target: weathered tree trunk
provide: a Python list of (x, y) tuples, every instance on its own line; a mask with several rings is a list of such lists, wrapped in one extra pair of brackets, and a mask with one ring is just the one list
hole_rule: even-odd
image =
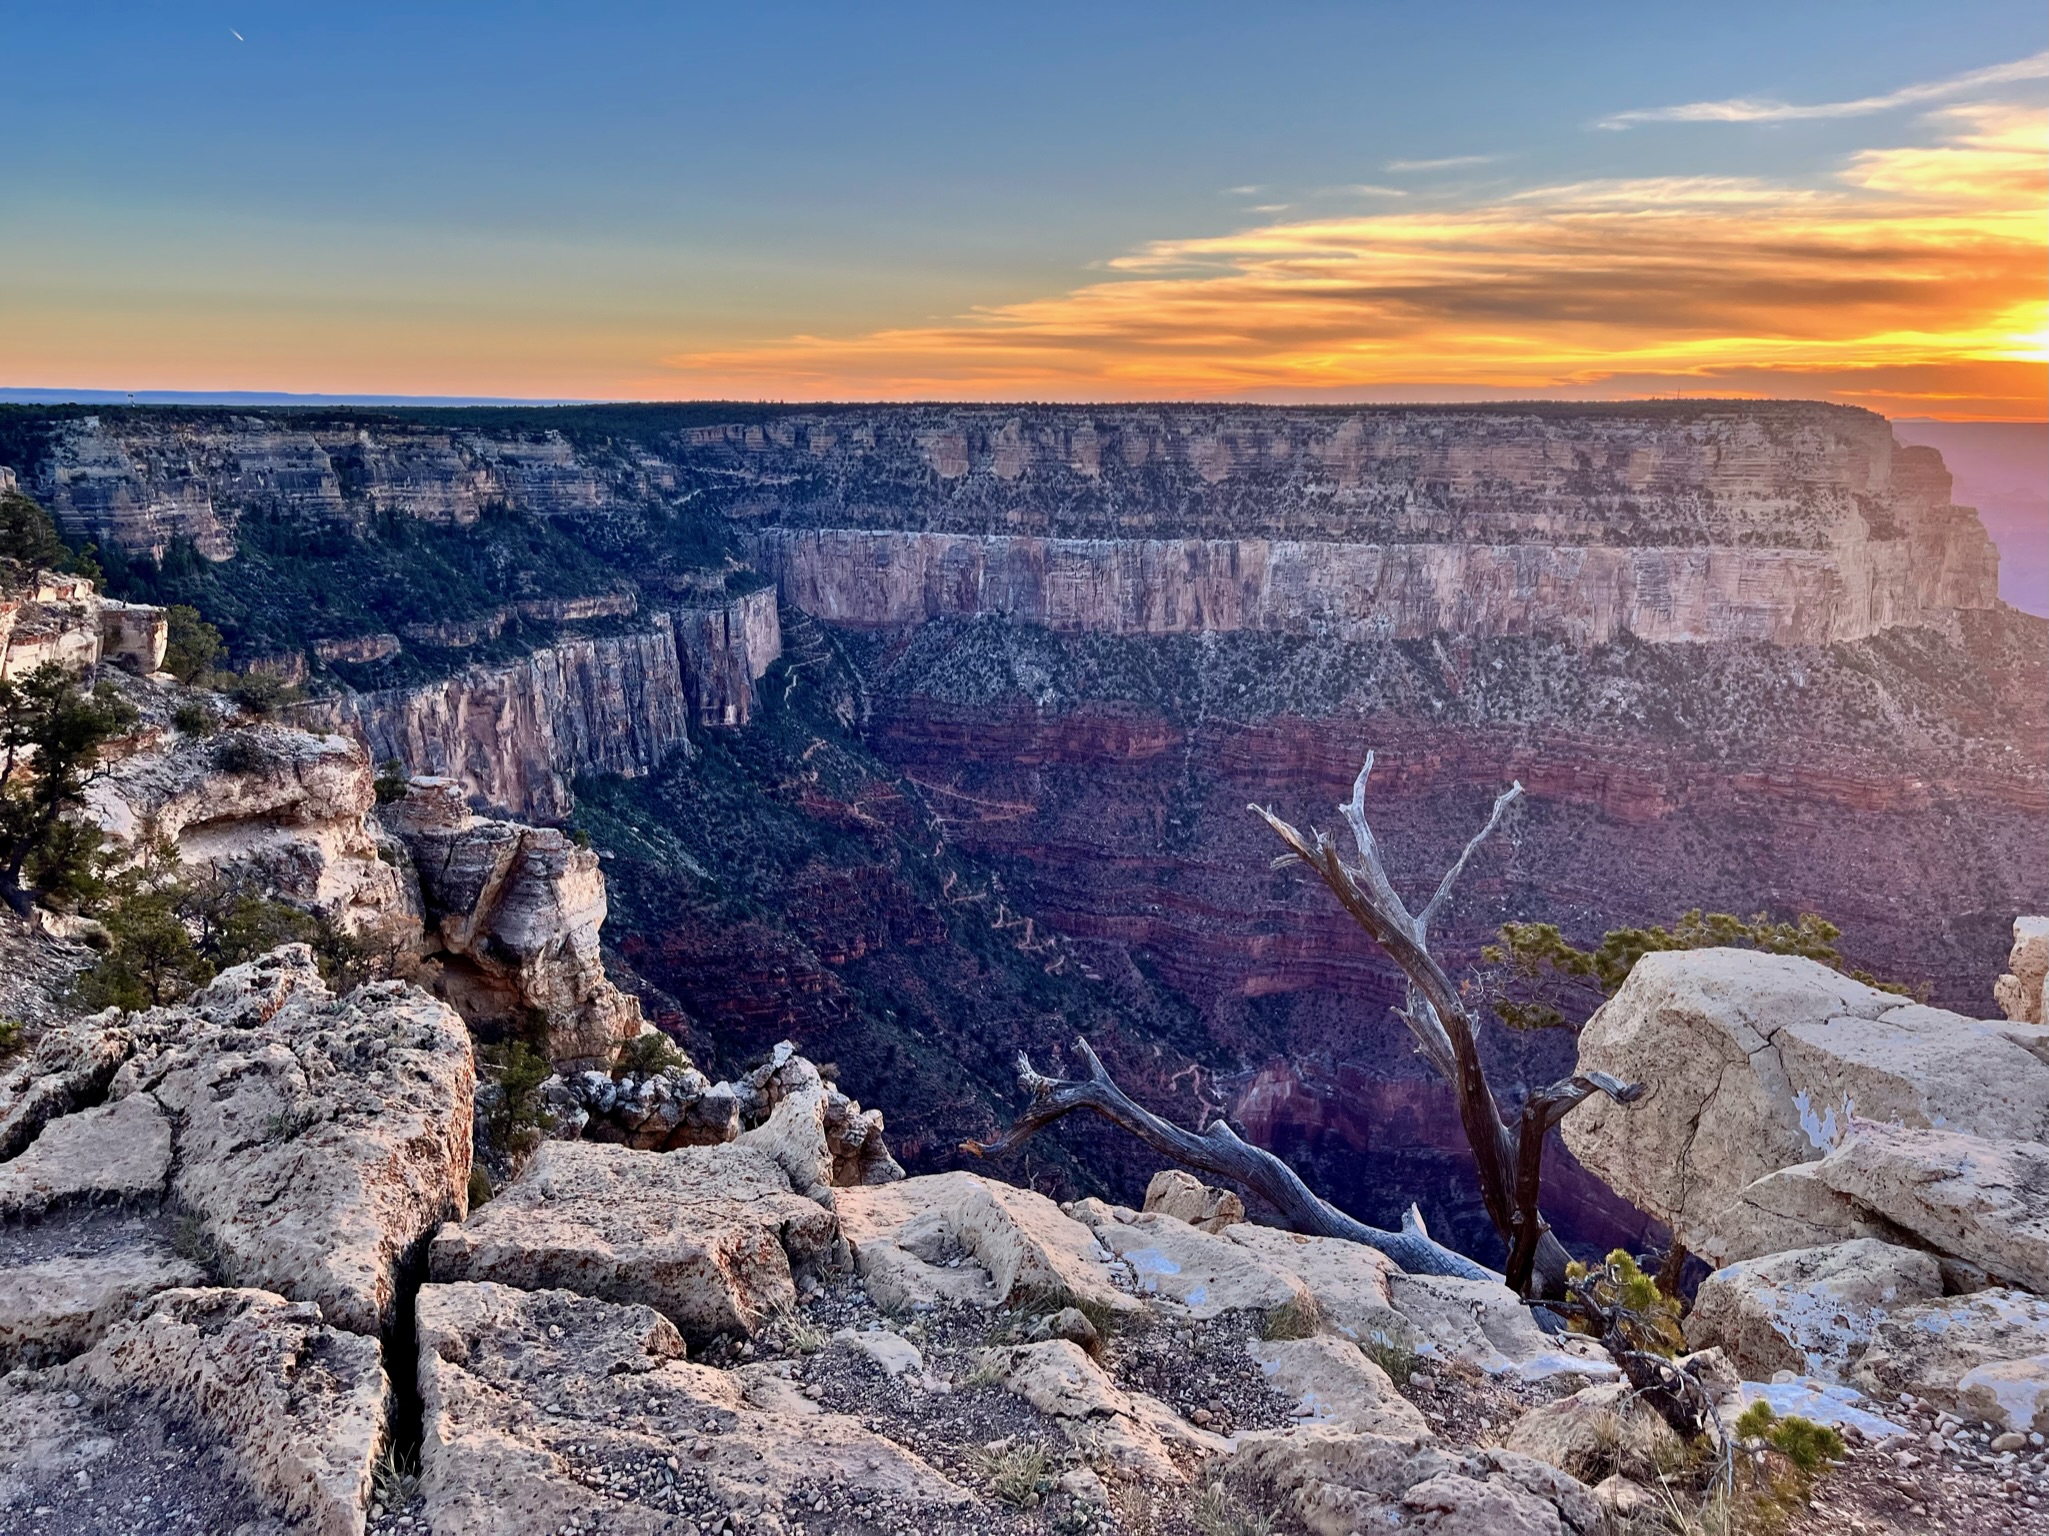
[[(1269, 810), (1252, 806), (1290, 850), (1275, 866), (1299, 861), (1317, 873), (1348, 913), (1401, 967), (1409, 986), (1401, 1016), (1424, 1055), (1453, 1089), (1475, 1162), (1485, 1209), (1509, 1253), (1506, 1282), (1527, 1298), (1565, 1299), (1569, 1257), (1539, 1212), (1542, 1146), (1547, 1132), (1574, 1106), (1598, 1092), (1629, 1103), (1644, 1090), (1603, 1073), (1576, 1075), (1530, 1095), (1514, 1124), (1504, 1118), (1478, 1056), (1476, 1022), (1452, 981), (1428, 950), (1428, 926), (1474, 854), (1522, 792), (1519, 782), (1498, 797), (1487, 822), (1466, 846), (1421, 912), (1412, 914), (1392, 887), (1363, 807), (1374, 758), (1370, 752), (1342, 811), (1353, 835), (1360, 862), (1348, 865), (1329, 836), (1317, 830), (1307, 837)], [(997, 1141), (964, 1145), (978, 1155), (1008, 1150), (1072, 1110), (1086, 1108), (1129, 1130), (1169, 1158), (1246, 1185), (1273, 1205), (1298, 1230), (1361, 1242), (1385, 1252), (1410, 1272), (1503, 1278), (1430, 1239), (1413, 1204), (1400, 1233), (1362, 1225), (1316, 1196), (1282, 1160), (1240, 1139), (1220, 1120), (1199, 1135), (1155, 1117), (1124, 1095), (1083, 1040), (1090, 1078), (1080, 1083), (1044, 1078), (1020, 1055), (1020, 1081), (1035, 1101)]]

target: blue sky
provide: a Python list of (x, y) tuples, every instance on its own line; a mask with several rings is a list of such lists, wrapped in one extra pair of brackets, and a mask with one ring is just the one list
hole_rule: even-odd
[(1378, 213), (1421, 197), (1481, 202), (1535, 187), (1652, 178), (1758, 178), (1817, 185), (1874, 142), (1921, 143), (1937, 132), (1910, 109), (1813, 121), (1594, 126), (1617, 113), (1720, 98), (1847, 101), (2024, 59), (2049, 46), (2042, 4), (1781, 4), (1762, 5), (1144, 5), (1080, 6), (14, 5), (6, 11), (8, 153), (1, 161), (0, 384), (616, 394), (661, 378), (665, 360), (795, 336), (857, 336), (1070, 293), (1148, 242), (1198, 240), (1268, 223)]

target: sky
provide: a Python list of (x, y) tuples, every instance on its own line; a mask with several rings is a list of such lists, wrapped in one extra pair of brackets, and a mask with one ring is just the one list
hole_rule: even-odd
[(6, 148), (0, 155), (0, 387), (559, 398), (1460, 400), (1753, 394), (1839, 399), (1899, 417), (2041, 421), (2049, 384), (2049, 14), (2038, 0), (1929, 3), (1289, 4), (786, 5), (97, 3), (0, 3)]

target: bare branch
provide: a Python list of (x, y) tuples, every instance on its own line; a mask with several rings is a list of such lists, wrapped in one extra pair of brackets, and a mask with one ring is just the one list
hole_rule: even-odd
[(1643, 1084), (1629, 1084), (1607, 1073), (1597, 1071), (1571, 1076), (1529, 1096), (1523, 1105), (1517, 1139), (1516, 1176), (1509, 1257), (1505, 1283), (1522, 1294), (1528, 1293), (1538, 1249), (1550, 1229), (1539, 1213), (1542, 1153), (1547, 1134), (1568, 1112), (1593, 1094), (1602, 1093), (1624, 1104), (1635, 1102), (1646, 1090)]
[(1221, 1118), (1199, 1134), (1155, 1116), (1130, 1099), (1112, 1078), (1085, 1038), (1076, 1042), (1090, 1074), (1085, 1081), (1054, 1080), (1038, 1072), (1023, 1052), (1018, 1057), (1019, 1082), (1033, 1100), (1005, 1132), (990, 1142), (963, 1142), (962, 1150), (982, 1158), (1014, 1150), (1049, 1125), (1075, 1110), (1086, 1109), (1125, 1129), (1174, 1162), (1232, 1180), (1269, 1202), (1295, 1230), (1362, 1243), (1386, 1254), (1407, 1272), (1499, 1280), (1499, 1275), (1432, 1240), (1412, 1207), (1401, 1231), (1391, 1232), (1362, 1224), (1316, 1196), (1286, 1162), (1238, 1137)]
[(1520, 781), (1515, 781), (1496, 800), (1487, 822), (1468, 842), (1457, 860), (1444, 875), (1436, 891), (1416, 919), (1417, 937), (1426, 942), (1428, 927), (1438, 910), (1449, 896), (1455, 883), (1478, 848), (1498, 827), (1508, 807), (1524, 793)]

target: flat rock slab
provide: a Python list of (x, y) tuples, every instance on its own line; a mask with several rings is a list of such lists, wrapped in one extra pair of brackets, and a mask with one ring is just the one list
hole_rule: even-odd
[(1853, 1135), (1819, 1164), (1818, 1176), (1832, 1189), (1876, 1211), (1943, 1251), (1978, 1266), (1996, 1279), (2040, 1293), (2049, 1292), (2049, 1147), (2038, 1141), (1994, 1141), (1948, 1131), (1859, 1122)]
[(1581, 1375), (1597, 1381), (1617, 1377), (1620, 1371), (1593, 1341), (1568, 1334), (1547, 1335), (1534, 1322), (1527, 1307), (1502, 1284), (1454, 1277), (1396, 1274), (1389, 1283), (1395, 1307), (1410, 1329), (1407, 1337), (1393, 1340), (1431, 1358), (1463, 1361), (1493, 1375), (1515, 1374), (1528, 1381), (1563, 1375)]
[(54, 1207), (75, 1203), (152, 1203), (161, 1196), (173, 1155), (172, 1125), (154, 1099), (143, 1093), (112, 1103), (81, 1110), (55, 1119), (18, 1156), (0, 1166), (0, 1220), (36, 1217)]
[(1964, 1296), (1947, 1297), (1899, 1309), (1874, 1326), (1871, 1340), (1853, 1374), (1855, 1384), (1885, 1400), (1904, 1390), (1950, 1410), (1959, 1408), (1961, 1384), (1970, 1373), (1982, 1367), (2049, 1354), (2049, 1300), (2013, 1290), (1993, 1289)]
[(1422, 1529), (1458, 1536), (1592, 1536), (1602, 1529), (1603, 1513), (1590, 1488), (1549, 1465), (1507, 1450), (1484, 1450), (1468, 1455), (1387, 1436), (1353, 1433), (1322, 1424), (1275, 1433), (1241, 1436), (1240, 1464), (1266, 1483), (1313, 1536), (1351, 1536), (1362, 1531)]
[(1431, 1433), (1422, 1412), (1401, 1396), (1387, 1373), (1348, 1340), (1324, 1335), (1294, 1341), (1249, 1341), (1246, 1349), (1265, 1374), (1269, 1388), (1294, 1401), (1297, 1416), (1309, 1421), (1334, 1424), (1350, 1430), (1420, 1441)]
[(134, 1319), (115, 1324), (96, 1347), (64, 1369), (85, 1390), (143, 1398), (204, 1425), (227, 1446), (240, 1477), (263, 1504), (313, 1536), (355, 1536), (362, 1531), (375, 1462), (384, 1445), (388, 1390), (377, 1342), (323, 1324), (317, 1306), (257, 1290), (196, 1288), (163, 1292)]
[(1688, 1343), (1696, 1349), (1719, 1345), (1746, 1379), (1765, 1381), (1781, 1370), (1829, 1381), (1843, 1381), (1868, 1344), (1875, 1325), (1893, 1309), (1938, 1298), (1944, 1293), (1940, 1266), (1931, 1254), (1867, 1239), (1770, 1255), (1725, 1266), (1703, 1281), (1685, 1325)]
[(1228, 1449), (1228, 1442), (1187, 1425), (1173, 1410), (1147, 1394), (1120, 1389), (1081, 1347), (1069, 1340), (1057, 1339), (991, 1352), (995, 1361), (1005, 1369), (1005, 1387), (1057, 1422), (1070, 1441), (1088, 1459), (1121, 1478), (1175, 1484), (1187, 1481), (1169, 1447), (1201, 1455), (1220, 1454)]
[(87, 1256), (63, 1256), (0, 1271), (0, 1364), (38, 1366), (69, 1358), (93, 1346), (139, 1303), (163, 1290), (206, 1285), (207, 1277), (198, 1266), (152, 1241)]
[(427, 1525), (440, 1536), (553, 1536), (573, 1520), (618, 1536), (715, 1529), (730, 1512), (743, 1524), (823, 1497), (861, 1498), (864, 1518), (878, 1528), (929, 1529), (940, 1512), (970, 1505), (973, 1496), (915, 1457), (846, 1416), (820, 1412), (787, 1414), (750, 1406), (739, 1375), (689, 1363), (678, 1330), (650, 1307), (603, 1302), (562, 1291), (523, 1291), (496, 1284), (426, 1285), (418, 1296), (419, 1378), (424, 1414), (422, 1479)]
[(1302, 1235), (1274, 1227), (1242, 1222), (1227, 1226), (1220, 1235), (1271, 1268), (1294, 1275), (1311, 1294), (1321, 1323), (1347, 1338), (1361, 1342), (1388, 1331), (1397, 1318), (1389, 1280), (1401, 1271), (1388, 1256), (1364, 1245), (1336, 1239)]
[(767, 1149), (733, 1144), (651, 1153), (615, 1145), (553, 1142), (545, 1144), (524, 1173), (460, 1226), (444, 1226), (430, 1246), (429, 1271), (435, 1282), (492, 1281), (529, 1290), (562, 1289), (601, 1299), (652, 1305), (700, 1349), (716, 1338), (751, 1335), (767, 1318), (796, 1307), (795, 1273), (819, 1269), (831, 1260), (838, 1231), (833, 1212), (792, 1190), (785, 1172)]
[(1041, 1194), (958, 1172), (835, 1190), (835, 1206), (863, 1282), (879, 1305), (901, 1307), (957, 1302), (994, 1306), (1025, 1299), (1067, 1300), (1120, 1312), (1135, 1312), (1142, 1304), (1116, 1286), (1106, 1261), (1110, 1257), (1090, 1230)]
[(1099, 1242), (1129, 1267), (1138, 1290), (1182, 1303), (1195, 1318), (1208, 1318), (1232, 1310), (1266, 1310), (1293, 1306), (1308, 1315), (1315, 1306), (1309, 1287), (1290, 1270), (1267, 1261), (1260, 1252), (1225, 1235), (1213, 1235), (1170, 1215), (1136, 1214), (1130, 1221), (1103, 1220), (1094, 1231)]
[(148, 1092), (175, 1121), (178, 1159), (171, 1191), (201, 1222), (227, 1273), (289, 1297), (317, 1302), (328, 1320), (358, 1333), (377, 1334), (393, 1320), (399, 1258), (442, 1220), (466, 1210), (475, 1078), (468, 1031), (454, 1011), (417, 989), (397, 982), (371, 984), (336, 1000), (321, 983), (307, 947), (295, 944), (225, 973), (186, 1006), (134, 1016), (138, 1047), (112, 1083), (117, 1096)]

